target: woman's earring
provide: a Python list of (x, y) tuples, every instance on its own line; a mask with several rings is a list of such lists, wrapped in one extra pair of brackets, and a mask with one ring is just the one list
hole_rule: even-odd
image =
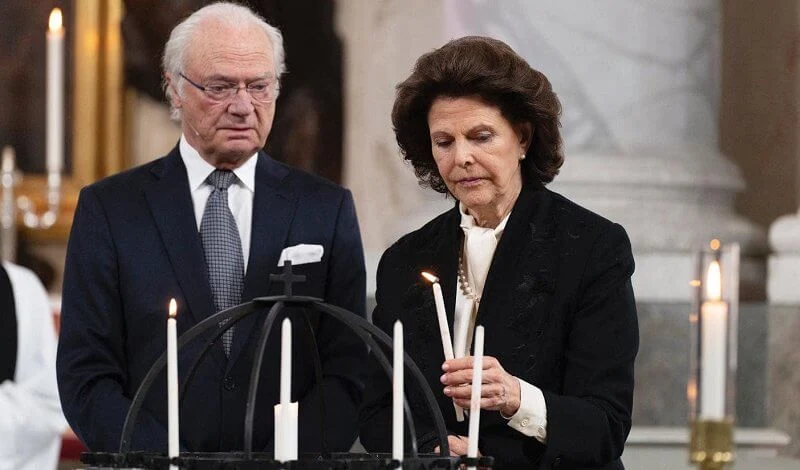
[(523, 153), (519, 158), (520, 161), (525, 159), (526, 157), (526, 153)]

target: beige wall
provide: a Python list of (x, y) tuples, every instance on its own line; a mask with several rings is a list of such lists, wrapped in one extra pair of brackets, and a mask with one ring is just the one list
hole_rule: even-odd
[(741, 168), (748, 187), (737, 199), (737, 211), (757, 224), (766, 227), (779, 216), (796, 211), (800, 200), (800, 129), (798, 121), (798, 106), (800, 102), (800, 87), (797, 68), (800, 14), (797, 0), (736, 0), (722, 2), (722, 91), (720, 111), (720, 149)]

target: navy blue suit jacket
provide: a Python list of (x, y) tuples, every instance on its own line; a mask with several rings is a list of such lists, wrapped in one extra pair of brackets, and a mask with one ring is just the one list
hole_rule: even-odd
[[(177, 147), (166, 157), (92, 184), (81, 191), (68, 246), (63, 293), (62, 322), (57, 365), (59, 388), (65, 416), (82, 441), (93, 451), (116, 451), (119, 445), (123, 423), (134, 393), (155, 360), (166, 350), (166, 309), (172, 296), (179, 302), (178, 329), (179, 335), (215, 312), (184, 163)], [(257, 157), (250, 252), (242, 300), (282, 293), (282, 284), (269, 281), (269, 273), (275, 273), (282, 248), (304, 243), (324, 246), (322, 262), (296, 266), (295, 272), (307, 275), (307, 281), (294, 286), (294, 294), (315, 296), (363, 316), (365, 305), (365, 269), (360, 235), (351, 193), (332, 183), (278, 163), (261, 151)], [(229, 359), (218, 344), (198, 369), (181, 406), (181, 446), (190, 451), (242, 450), (246, 396), (261, 316), (255, 313), (238, 323)], [(364, 386), (359, 374), (366, 351), (362, 344), (333, 318), (309, 312), (322, 360), (329, 444), (333, 450), (348, 450), (357, 432), (356, 413)], [(300, 321), (294, 321), (292, 399), (299, 402), (299, 442), (300, 452), (320, 450), (320, 386), (314, 381), (310, 338)], [(273, 441), (273, 405), (278, 402), (279, 328), (273, 328), (263, 363), (254, 430), (253, 449), (271, 450)], [(145, 400), (132, 441), (132, 449), (166, 450), (166, 380), (161, 375)], [(180, 351), (181, 381), (205, 342), (202, 336)], [(300, 312), (288, 309), (287, 314), (301, 320)]]
[[(587, 469), (622, 470), (620, 457), (631, 426), (634, 360), (638, 349), (638, 323), (631, 281), (634, 265), (629, 240), (623, 228), (544, 188), (530, 184), (520, 193), (499, 243), (489, 271), (476, 321), (486, 329), (485, 354), (497, 358), (507, 372), (541, 388), (547, 406), (547, 445), (512, 428), (499, 412), (481, 412), (479, 449), (482, 454), (495, 457), (495, 469)], [(439, 403), (449, 434), (468, 435), (468, 420), (457, 423), (451, 399), (444, 395), (440, 379), (444, 360), (431, 286), (420, 277), (421, 270), (439, 275), (452, 333), (459, 254), (463, 239), (459, 212), (456, 207), (402, 238), (385, 252), (378, 268), (374, 323), (389, 334), (396, 318), (403, 320), (407, 353), (417, 362)], [(370, 452), (391, 450), (391, 386), (382, 371), (372, 363), (361, 413), (361, 441)], [(418, 446), (429, 451), (438, 443), (430, 414), (417, 384), (408, 378), (406, 392), (415, 420)]]

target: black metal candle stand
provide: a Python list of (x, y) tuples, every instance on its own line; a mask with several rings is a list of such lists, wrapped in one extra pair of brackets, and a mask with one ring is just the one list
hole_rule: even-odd
[(253, 453), (249, 458), (245, 452), (207, 453), (182, 453), (180, 457), (170, 459), (162, 453), (134, 452), (125, 453), (84, 453), (81, 457), (82, 463), (86, 464), (88, 469), (123, 469), (168, 470), (170, 465), (187, 470), (391, 470), (395, 469), (412, 470), (456, 470), (468, 464), (476, 464), (479, 469), (491, 469), (493, 464), (492, 457), (482, 457), (478, 459), (471, 459), (455, 457), (446, 457), (436, 454), (426, 454), (404, 458), (403, 463), (392, 459), (391, 454), (373, 453), (335, 453), (326, 458), (318, 454), (302, 454), (299, 460), (287, 462), (274, 461), (272, 453)]
[[(394, 344), (390, 336), (358, 315), (314, 297), (293, 295), (292, 283), (305, 281), (305, 276), (293, 274), (291, 262), (286, 261), (282, 274), (270, 274), (270, 280), (284, 283), (284, 295), (259, 298), (217, 313), (205, 319), (181, 335), (178, 342), (178, 350), (206, 331), (215, 330), (215, 334), (209, 336), (203, 349), (188, 370), (179, 391), (181, 403), (197, 367), (225, 332), (245, 317), (272, 305), (262, 324), (251, 374), (245, 413), (244, 440), (245, 449), (241, 452), (203, 453), (185, 452), (171, 459), (164, 454), (131, 450), (131, 441), (138, 415), (147, 392), (166, 364), (166, 351), (157, 359), (141, 383), (133, 399), (124, 424), (118, 453), (98, 452), (82, 454), (81, 461), (91, 469), (167, 469), (172, 465), (182, 469), (211, 470), (250, 470), (273, 469), (302, 470), (327, 470), (350, 469), (354, 470), (403, 469), (457, 469), (463, 466), (476, 466), (482, 469), (492, 469), (493, 457), (473, 459), (462, 457), (450, 457), (446, 430), (443, 417), (432, 391), (413, 359), (406, 353), (404, 357), (404, 364), (423, 392), (439, 438), (440, 454), (418, 454), (414, 438), (409, 441), (410, 452), (401, 464), (389, 454), (373, 453), (332, 453), (328, 451), (324, 419), (324, 402), (321, 402), (322, 413), (321, 454), (302, 454), (299, 460), (281, 463), (275, 460), (272, 453), (252, 452), (252, 442), (255, 402), (267, 338), (277, 317), (287, 305), (310, 308), (333, 317), (347, 326), (365, 342), (389, 378), (392, 378), (392, 366), (386, 354), (379, 346), (378, 341), (390, 350)], [(414, 421), (407, 401), (404, 397), (405, 423), (411, 436), (415, 435)], [(322, 369), (318, 350), (313, 348), (315, 380), (322, 385)], [(306, 315), (304, 325), (315, 343), (314, 332)]]

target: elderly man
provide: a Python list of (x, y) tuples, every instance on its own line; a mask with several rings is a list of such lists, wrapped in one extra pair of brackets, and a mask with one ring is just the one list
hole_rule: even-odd
[[(306, 275), (306, 282), (294, 285), (294, 294), (316, 296), (358, 314), (364, 313), (365, 275), (362, 246), (351, 193), (333, 184), (280, 164), (261, 151), (270, 133), (283, 65), (282, 34), (245, 7), (219, 2), (196, 11), (173, 30), (164, 52), (165, 88), (175, 116), (183, 123), (181, 141), (167, 156), (82, 189), (68, 246), (58, 361), (60, 394), (67, 419), (83, 442), (94, 451), (117, 450), (130, 401), (155, 359), (165, 351), (168, 299), (177, 298), (179, 335), (216, 312), (257, 297), (280, 294), (284, 286), (270, 281), (285, 248), (307, 243), (322, 246), (322, 261), (297, 266), (295, 272)], [(319, 451), (323, 422), (331, 450), (347, 450), (355, 438), (357, 409), (363, 389), (359, 374), (366, 349), (333, 318), (308, 311), (311, 336), (301, 311), (287, 311), (295, 319), (292, 400), (299, 401), (299, 452)], [(226, 334), (199, 366), (181, 404), (181, 448), (191, 451), (242, 450), (246, 399), (260, 322), (251, 314)], [(279, 328), (274, 328), (267, 347), (258, 394), (253, 449), (271, 450), (274, 443), (272, 406), (278, 401)], [(158, 380), (144, 402), (132, 440), (132, 449), (166, 449), (166, 380)], [(202, 337), (181, 350), (178, 359), (182, 377), (205, 343)], [(316, 383), (311, 352), (315, 340), (322, 360), (323, 384)], [(320, 415), (322, 394), (328, 407), (324, 421)]]

